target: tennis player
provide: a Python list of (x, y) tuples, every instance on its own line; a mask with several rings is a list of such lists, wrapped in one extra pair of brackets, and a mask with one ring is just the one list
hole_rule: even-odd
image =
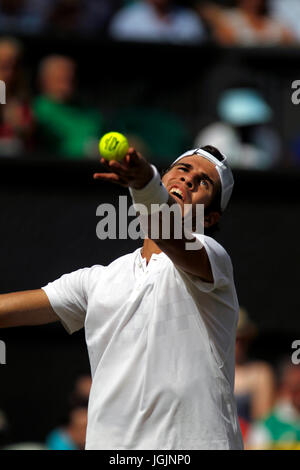
[[(238, 308), (231, 261), (223, 247), (207, 234), (201, 238), (197, 233), (186, 234), (180, 239), (175, 238), (171, 227), (169, 238), (145, 238), (143, 247), (117, 259), (107, 266), (97, 265), (67, 274), (37, 290), (0, 295), (0, 327), (43, 324), (60, 321), (70, 334), (84, 327), (93, 380), (89, 402), (86, 449), (153, 449), (157, 450), (184, 449), (242, 449), (243, 445), (233, 393), (234, 383), (234, 355)], [(108, 172), (95, 174), (94, 178), (127, 186), (135, 204), (143, 204), (151, 212), (154, 204), (178, 205), (183, 210), (186, 203), (194, 209), (198, 204), (204, 204), (204, 226), (206, 231), (213, 231), (229, 201), (233, 186), (233, 177), (225, 156), (212, 146), (188, 151), (177, 159), (161, 178), (157, 170), (132, 148), (122, 162), (101, 160)], [(198, 248), (186, 251), (186, 242), (192, 236)]]

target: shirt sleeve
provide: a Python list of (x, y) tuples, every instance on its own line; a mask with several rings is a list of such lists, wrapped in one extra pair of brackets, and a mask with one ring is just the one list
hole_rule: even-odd
[(198, 234), (192, 234), (202, 242), (207, 253), (210, 262), (213, 278), (213, 282), (209, 283), (201, 280), (198, 276), (184, 272), (181, 269), (177, 268), (181, 274), (188, 277), (190, 282), (192, 282), (200, 291), (209, 293), (217, 289), (223, 289), (232, 282), (233, 272), (231, 261), (229, 256), (224, 248), (212, 238), (204, 235), (204, 238), (199, 238)]
[(62, 276), (53, 282), (51, 282), (42, 288), (46, 294), (53, 309), (60, 319), (63, 325), (70, 335), (84, 326), (88, 299), (88, 279), (90, 268), (84, 268)]

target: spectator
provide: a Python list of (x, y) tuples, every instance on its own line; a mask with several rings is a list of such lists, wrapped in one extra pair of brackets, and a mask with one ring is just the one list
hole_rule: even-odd
[(46, 438), (46, 447), (50, 450), (83, 450), (85, 446), (86, 431), (87, 423), (87, 411), (88, 401), (91, 385), (91, 376), (83, 375), (78, 378), (76, 382), (72, 393), (69, 399), (69, 406), (70, 408), (66, 424), (51, 431)]
[(0, 106), (0, 156), (14, 156), (32, 148), (32, 140), (34, 124), (33, 123), (33, 117), (28, 96), (27, 84), (20, 63), (21, 62), (22, 48), (19, 42), (14, 39), (8, 38), (2, 38), (0, 41), (0, 79), (5, 83), (6, 89), (6, 104)]
[(257, 422), (251, 429), (248, 436), (247, 447), (251, 449), (288, 450), (300, 450), (300, 365), (293, 365), (290, 358), (285, 361), (279, 376), (279, 389), (276, 404), (272, 412), (264, 419)]
[(41, 32), (45, 20), (47, 8), (50, 0), (45, 0), (42, 2), (39, 0), (0, 0), (0, 31), (8, 33), (24, 33), (33, 34)]
[(90, 375), (82, 375), (77, 378), (77, 379), (72, 393), (70, 398), (70, 402), (73, 406), (79, 402), (87, 405), (88, 403), (89, 396), (92, 382)]
[(241, 308), (240, 310), (236, 341), (236, 358), (235, 381), (235, 393), (238, 412), (244, 440), (247, 436), (250, 424), (255, 420), (263, 418), (269, 413), (272, 408), (274, 403), (275, 385), (275, 380), (273, 370), (266, 362), (250, 360), (248, 356), (249, 347), (257, 333), (257, 329), (253, 323), (249, 318), (245, 309)]
[(243, 87), (239, 88), (231, 88), (224, 91), (221, 95), (217, 106), (217, 110), (220, 120), (209, 125), (200, 131), (197, 136), (195, 142), (195, 147), (200, 147), (209, 143), (221, 149), (227, 156), (232, 167), (236, 168), (253, 169), (261, 170), (271, 168), (277, 165), (279, 161), (281, 148), (280, 140), (277, 133), (271, 124), (273, 112), (260, 93), (253, 88)]
[(83, 406), (75, 406), (70, 412), (68, 421), (66, 426), (55, 429), (47, 436), (46, 441), (46, 446), (48, 450), (84, 450), (85, 444), (86, 433), (87, 419), (87, 407)]
[(289, 44), (296, 40), (290, 30), (280, 22), (270, 18), (266, 0), (236, 0), (236, 7), (232, 8), (222, 8), (211, 2), (203, 6), (200, 4), (198, 8), (200, 14), (204, 20), (206, 20), (210, 27), (213, 35), (217, 41), (224, 45), (240, 45), (245, 46)]
[(292, 33), (297, 39), (299, 42), (300, 38), (300, 28), (299, 24), (300, 12), (300, 4), (299, 0), (269, 0), (270, 16), (276, 21), (281, 22), (287, 26), (290, 29)]
[(50, 30), (56, 32), (67, 34), (74, 33), (78, 32), (81, 15), (83, 7), (81, 0), (58, 0), (60, 1), (55, 1), (49, 15), (47, 25)]
[(58, 33), (61, 35), (70, 34), (94, 35), (104, 31), (111, 17), (120, 5), (121, 0), (54, 0), (52, 3), (52, 8), (48, 17), (48, 28), (51, 32)]
[(41, 95), (35, 99), (34, 106), (34, 110), (37, 121), (39, 133), (39, 139), (42, 150), (50, 152), (54, 155), (69, 159), (79, 159), (85, 157), (94, 157), (98, 156), (98, 143), (99, 137), (103, 132), (103, 118), (99, 112), (81, 105), (76, 98), (75, 90), (76, 67), (73, 60), (67, 57), (61, 56), (49, 56), (41, 62), (39, 72), (39, 82), (41, 90)]
[(186, 8), (175, 6), (171, 0), (143, 0), (126, 6), (118, 12), (113, 18), (110, 27), (110, 35), (115, 39), (120, 40), (157, 42), (178, 44), (195, 43), (199, 43), (205, 39), (205, 32), (200, 20), (195, 12)]

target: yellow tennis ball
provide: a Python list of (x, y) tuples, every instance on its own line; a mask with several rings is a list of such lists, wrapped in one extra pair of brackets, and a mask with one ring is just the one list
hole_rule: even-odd
[(109, 132), (103, 136), (100, 140), (99, 145), (99, 150), (102, 157), (107, 160), (122, 160), (126, 155), (128, 151), (129, 145), (127, 140), (125, 136), (120, 133), (116, 132)]

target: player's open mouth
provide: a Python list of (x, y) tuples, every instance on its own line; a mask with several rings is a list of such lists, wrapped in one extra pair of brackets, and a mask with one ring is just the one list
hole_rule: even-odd
[(172, 187), (170, 191), (170, 195), (171, 194), (175, 196), (181, 200), (184, 201), (184, 195), (182, 191), (177, 187)]

